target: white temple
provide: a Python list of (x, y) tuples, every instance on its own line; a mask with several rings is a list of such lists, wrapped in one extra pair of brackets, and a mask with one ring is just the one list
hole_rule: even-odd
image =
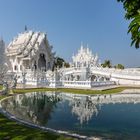
[(8, 46), (6, 50), (6, 54), (9, 59), (11, 65), (10, 66), (10, 70), (13, 72), (20, 72), (24, 71), (28, 69), (35, 70), (39, 70), (43, 71), (52, 70), (54, 59), (54, 53), (52, 53), (52, 46), (49, 45), (46, 34), (41, 32), (26, 31), (20, 34), (16, 37), (13, 40)]
[(99, 58), (97, 54), (93, 54), (89, 48), (82, 45), (77, 54), (72, 56), (72, 60), (71, 64), (69, 68), (61, 67), (63, 68), (57, 68), (53, 71), (54, 58), (54, 54), (56, 54), (52, 52), (52, 47), (48, 42), (46, 34), (41, 32), (25, 31), (17, 36), (17, 37), (13, 39), (6, 49), (6, 54), (8, 58), (9, 62), (9, 71), (17, 75), (18, 79), (18, 84), (21, 84), (38, 87), (49, 87), (54, 88), (58, 87), (69, 88), (84, 88), (88, 89), (96, 87), (104, 86), (117, 85), (140, 85), (140, 69), (136, 68), (128, 69), (121, 70), (113, 68), (103, 68), (100, 63)]

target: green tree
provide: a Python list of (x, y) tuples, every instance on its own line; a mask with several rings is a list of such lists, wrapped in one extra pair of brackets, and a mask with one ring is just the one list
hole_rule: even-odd
[(114, 66), (116, 69), (124, 69), (124, 66), (122, 64), (118, 64)]
[(63, 58), (59, 57), (55, 57), (54, 67), (56, 68), (57, 67), (61, 68), (61, 66), (62, 68), (64, 64), (64, 67), (69, 67), (70, 66), (69, 63), (66, 62)]
[(106, 67), (111, 68), (112, 66), (111, 61), (109, 60), (105, 60), (104, 63), (101, 64), (102, 67)]
[(126, 11), (125, 16), (126, 19), (131, 21), (128, 28), (128, 33), (131, 33), (131, 40), (132, 38), (131, 46), (133, 46), (134, 44), (135, 48), (139, 48), (140, 46), (140, 0), (117, 0), (118, 2), (122, 2), (123, 4), (123, 6), (125, 10)]
[(67, 69), (68, 68), (70, 67), (70, 64), (67, 62), (65, 62), (64, 65)]

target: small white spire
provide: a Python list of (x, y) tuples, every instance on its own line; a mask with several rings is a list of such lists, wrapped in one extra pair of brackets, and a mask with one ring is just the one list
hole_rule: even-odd
[(79, 50), (83, 51), (83, 42), (81, 40), (81, 49)]
[(74, 56), (74, 52), (72, 55), (72, 59)]
[(89, 54), (89, 48), (87, 46), (86, 52), (87, 50), (87, 54)]

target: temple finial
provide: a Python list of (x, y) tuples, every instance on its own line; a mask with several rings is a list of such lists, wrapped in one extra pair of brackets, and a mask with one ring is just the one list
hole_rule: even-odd
[(27, 31), (28, 30), (26, 24), (25, 27), (25, 31)]
[(83, 51), (83, 42), (81, 40), (81, 51)]

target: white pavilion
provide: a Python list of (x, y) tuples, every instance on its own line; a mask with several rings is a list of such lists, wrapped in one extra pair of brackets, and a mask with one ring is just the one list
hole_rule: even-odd
[(52, 70), (54, 59), (54, 53), (52, 53), (52, 47), (49, 43), (47, 39), (47, 35), (46, 34), (41, 32), (25, 31), (14, 38), (8, 46), (6, 50), (6, 54), (9, 59), (10, 63), (10, 71), (15, 72), (20, 72), (24, 71), (28, 69), (33, 70), (39, 70), (43, 71)]

